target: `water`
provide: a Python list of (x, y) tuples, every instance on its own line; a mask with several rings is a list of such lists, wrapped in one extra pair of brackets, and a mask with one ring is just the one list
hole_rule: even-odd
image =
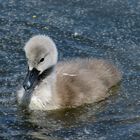
[[(57, 1), (51, 0), (0, 0), (0, 66), (0, 125), (0, 139), (5, 139), (16, 140), (23, 139), (66, 140), (84, 139), (93, 140), (140, 140), (140, 135), (140, 70), (140, 4), (139, 0), (73, 0), (70, 1), (66, 0)], [(123, 79), (120, 85), (114, 89), (115, 91), (108, 99), (98, 104), (83, 106), (75, 109), (54, 111), (50, 112), (34, 112), (30, 113), (21, 109), (18, 107), (15, 99), (18, 86), (22, 84), (27, 69), (25, 56), (23, 51), (23, 47), (26, 41), (32, 36), (38, 34), (46, 34), (52, 37), (55, 41), (58, 47), (59, 55), (59, 60), (76, 57), (94, 57), (106, 59), (113, 61), (123, 73)]]

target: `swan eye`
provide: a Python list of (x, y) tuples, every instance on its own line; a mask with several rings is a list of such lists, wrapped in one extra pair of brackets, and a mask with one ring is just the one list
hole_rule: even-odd
[(43, 62), (44, 60), (44, 58), (42, 58), (41, 57), (40, 62)]

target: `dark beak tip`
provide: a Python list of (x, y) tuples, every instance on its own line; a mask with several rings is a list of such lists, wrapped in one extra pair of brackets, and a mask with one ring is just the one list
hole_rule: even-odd
[(28, 71), (27, 75), (23, 83), (23, 87), (25, 90), (26, 91), (30, 89), (30, 87), (31, 89), (34, 83), (37, 79), (38, 77), (39, 71), (34, 68), (32, 71), (29, 71), (29, 68)]
[(28, 89), (29, 88), (25, 85), (23, 85), (23, 87), (25, 90), (26, 92)]
[(32, 84), (28, 81), (29, 82), (24, 83), (26, 82), (23, 83), (23, 88), (26, 90), (30, 89), (31, 85)]

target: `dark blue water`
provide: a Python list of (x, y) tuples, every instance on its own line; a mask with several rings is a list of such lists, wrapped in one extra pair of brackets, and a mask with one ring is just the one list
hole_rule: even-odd
[[(17, 140), (21, 139), (58, 140), (74, 140), (78, 139), (85, 140), (139, 140), (140, 138), (140, 0), (70, 0), (72, 1), (64, 0), (59, 1), (51, 0), (0, 0), (0, 81), (0, 139), (4, 139)], [(29, 113), (19, 108), (16, 102), (16, 90), (22, 83), (27, 69), (25, 56), (23, 50), (25, 42), (32, 36), (37, 34), (45, 34), (51, 36), (55, 41), (57, 45), (59, 53), (59, 60), (76, 57), (96, 57), (110, 60), (115, 63), (123, 73), (123, 79), (120, 85), (114, 89), (113, 94), (106, 100), (98, 104), (83, 106), (75, 109), (47, 112), (37, 112)]]

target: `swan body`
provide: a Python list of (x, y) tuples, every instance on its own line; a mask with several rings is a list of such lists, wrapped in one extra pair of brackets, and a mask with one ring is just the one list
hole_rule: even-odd
[[(28, 73), (25, 79), (23, 86), (17, 93), (17, 99), (19, 104), (22, 105), (26, 104), (31, 110), (50, 110), (70, 107), (74, 107), (79, 106), (85, 103), (92, 103), (100, 101), (104, 99), (109, 96), (108, 93), (109, 88), (117, 84), (121, 79), (121, 75), (115, 66), (106, 61), (106, 60), (90, 58), (91, 59), (80, 59), (80, 58), (59, 62), (57, 63), (58, 52), (55, 44), (52, 39), (47, 36), (42, 35), (38, 35), (31, 38), (26, 44), (24, 48), (25, 52), (28, 62)], [(27, 100), (29, 100), (27, 105)]]

